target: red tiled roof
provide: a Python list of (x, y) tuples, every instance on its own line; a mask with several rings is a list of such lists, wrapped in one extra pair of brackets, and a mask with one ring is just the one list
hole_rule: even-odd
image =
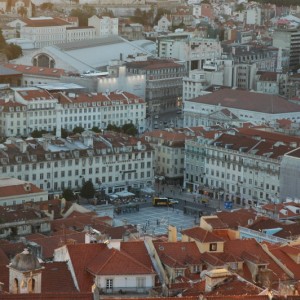
[(154, 246), (159, 257), (162, 262), (166, 265), (174, 267), (186, 268), (191, 264), (198, 264), (201, 258), (201, 254), (195, 242), (161, 242), (155, 241)]
[(53, 292), (55, 293), (43, 294), (45, 293), (37, 294), (32, 294), (34, 293), (26, 294), (1, 294), (1, 300), (21, 300), (25, 299), (32, 300), (77, 300), (75, 299), (84, 300), (93, 300), (94, 298), (92, 293), (91, 292), (87, 293), (77, 293), (75, 294), (71, 293)]
[(271, 81), (269, 82), (273, 81), (273, 82), (275, 81), (276, 83), (277, 79), (277, 73), (275, 72), (259, 72), (260, 75), (259, 80), (260, 81)]
[(20, 242), (15, 243), (9, 242), (7, 243), (0, 243), (0, 248), (2, 249), (9, 259), (12, 259), (16, 254), (21, 253), (24, 249), (25, 247), (24, 243)]
[(224, 223), (216, 216), (214, 217), (204, 217), (206, 223), (210, 225), (214, 231), (215, 228), (216, 229), (224, 229), (228, 228), (228, 225)]
[(42, 19), (44, 18), (39, 19), (35, 19), (23, 18), (23, 20), (26, 24), (27, 27), (39, 27), (58, 26), (65, 26), (70, 25), (70, 23), (60, 18), (50, 18)]
[(46, 236), (41, 238), (37, 238), (27, 237), (27, 240), (32, 241), (36, 243), (41, 246), (42, 250), (42, 256), (44, 259), (48, 259), (53, 257), (55, 249), (65, 244), (70, 244), (68, 243), (77, 244), (81, 244), (85, 242), (85, 232), (74, 232), (76, 233), (58, 235), (50, 236)]
[(48, 91), (40, 89), (34, 88), (30, 89), (23, 89), (25, 90), (19, 89), (15, 91), (25, 100), (28, 101), (33, 101), (38, 99), (41, 100), (53, 100), (54, 98)]
[[(300, 145), (300, 137), (298, 136), (293, 136), (284, 134), (277, 132), (271, 132), (267, 130), (264, 130), (264, 128), (257, 127), (253, 128), (248, 128), (242, 127), (244, 128), (238, 128), (237, 131), (241, 134), (245, 136), (254, 137), (252, 136), (258, 137), (271, 141), (276, 142), (280, 141), (287, 144), (294, 143), (296, 143), (299, 147)], [(279, 119), (278, 122), (280, 121)]]
[[(17, 181), (19, 182), (12, 183), (11, 185), (3, 186), (2, 183), (0, 185), (0, 199), (6, 197), (11, 197), (15, 196), (26, 195), (44, 192), (44, 191), (33, 184), (28, 182), (22, 182), (24, 183)], [(4, 183), (3, 184), (5, 184), (5, 179), (3, 179), (0, 181)]]
[(97, 216), (94, 212), (90, 212), (92, 213), (82, 213), (84, 214), (77, 213), (73, 213), (68, 217), (64, 219), (60, 219), (54, 220), (51, 223), (51, 227), (52, 231), (59, 231), (65, 228), (80, 231), (82, 231), (85, 227), (88, 224), (92, 226), (98, 224), (104, 224), (102, 218)]
[(267, 113), (272, 114), (283, 113), (296, 112), (300, 112), (300, 108), (299, 105), (289, 102), (285, 98), (271, 94), (265, 94), (247, 91), (243, 90), (225, 89), (221, 89), (212, 93), (192, 99), (187, 101), (208, 104), (217, 106), (221, 104), (221, 107), (233, 108), (246, 110)]
[(251, 254), (258, 258), (258, 259), (268, 263), (268, 269), (270, 269), (273, 273), (274, 280), (274, 284), (279, 282), (279, 281), (284, 279), (289, 278), (288, 274), (284, 272), (269, 255), (265, 252), (260, 244), (254, 239), (247, 239), (243, 240), (236, 240), (226, 241), (224, 245), (224, 253), (229, 253), (242, 258), (243, 252), (247, 251), (247, 253)]
[(71, 273), (68, 268), (67, 263), (63, 262), (54, 262), (50, 263), (46, 263), (41, 265), (45, 268), (42, 271), (42, 293), (54, 293), (58, 291), (58, 287), (60, 292), (69, 293), (76, 293), (78, 292), (74, 284)]
[(150, 269), (153, 268), (152, 263), (147, 250), (144, 242), (142, 241), (138, 241), (134, 242), (121, 242), (120, 249), (125, 252), (129, 254), (130, 256), (135, 258), (138, 261), (143, 264), (148, 268)]
[(103, 93), (95, 93), (91, 94), (85, 93), (79, 93), (75, 95), (75, 97), (61, 93), (53, 93), (52, 95), (58, 99), (61, 104), (67, 104), (74, 103), (72, 104), (81, 103), (87, 103), (91, 107), (93, 103), (97, 103), (98, 106), (104, 106), (134, 104), (138, 104), (145, 103), (145, 100), (133, 94), (126, 92), (110, 92), (109, 94)]
[(222, 238), (210, 232), (199, 227), (194, 227), (187, 229), (181, 231), (182, 235), (186, 235), (194, 239), (203, 243), (221, 242), (225, 241)]
[(294, 274), (294, 279), (296, 280), (300, 280), (300, 267), (298, 262), (297, 264), (295, 260), (297, 260), (300, 254), (300, 250), (299, 246), (287, 245), (266, 245), (271, 253), (284, 265)]
[[(0, 246), (0, 265), (7, 265), (9, 263), (9, 259), (8, 257), (2, 248)], [(0, 281), (1, 283), (1, 279)]]
[(96, 253), (98, 253), (108, 247), (104, 244), (81, 244), (77, 245), (67, 245), (67, 250), (69, 254), (72, 266), (73, 266), (77, 282), (78, 282), (79, 289), (81, 292), (85, 292), (90, 291), (92, 286), (94, 282), (93, 276), (86, 271), (86, 267), (93, 259)]
[(129, 255), (125, 252), (114, 249), (105, 248), (94, 257), (86, 267), (89, 272), (96, 275), (125, 275), (148, 274), (155, 274), (154, 270), (148, 268), (143, 264)]
[(256, 216), (256, 212), (253, 210), (241, 209), (230, 212), (225, 211), (219, 212), (217, 214), (218, 218), (221, 219), (222, 222), (226, 224), (231, 228), (235, 229), (239, 226), (245, 226), (247, 225), (249, 220), (255, 220)]
[(239, 280), (236, 276), (232, 276), (226, 280), (226, 282), (219, 284), (214, 288), (212, 292), (207, 293), (206, 296), (212, 296), (214, 295), (219, 297), (220, 296), (241, 296), (258, 295), (261, 291), (262, 293), (262, 289), (253, 284), (249, 283), (250, 282)]
[(65, 70), (63, 69), (51, 68), (32, 66), (23, 65), (19, 64), (14, 64), (8, 63), (4, 65), (7, 68), (19, 71), (20, 73), (27, 74), (32, 74), (41, 76), (54, 77), (58, 77), (58, 78), (65, 74)]
[(182, 67), (182, 65), (178, 63), (177, 64), (174, 60), (160, 59), (150, 59), (146, 61), (139, 61), (131, 62), (127, 63), (127, 67), (130, 68), (135, 68), (147, 70), (154, 69), (174, 68), (178, 67), (176, 68)]

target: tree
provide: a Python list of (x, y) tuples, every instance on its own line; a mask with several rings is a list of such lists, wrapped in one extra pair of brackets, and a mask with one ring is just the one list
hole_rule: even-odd
[(10, 43), (12, 44), (7, 44), (4, 50), (4, 51), (7, 56), (8, 60), (11, 60), (19, 57), (22, 56), (22, 48), (20, 46)]
[(97, 127), (95, 126), (90, 130), (96, 133), (100, 133), (101, 131), (102, 130)]
[(2, 31), (1, 27), (0, 30), (0, 50), (1, 50), (5, 49), (6, 45), (7, 45), (4, 37)]
[(129, 124), (124, 124), (122, 127), (122, 132), (126, 134), (134, 136), (137, 135), (138, 131), (136, 127), (131, 123), (127, 123)]
[(121, 132), (121, 131), (120, 127), (117, 126), (113, 124), (109, 124), (107, 127), (107, 129), (108, 131)]
[(18, 14), (22, 16), (22, 17), (27, 16), (27, 8), (23, 6), (22, 6), (18, 8)]
[(31, 137), (34, 138), (41, 138), (43, 134), (46, 134), (47, 132), (46, 130), (42, 130), (38, 131), (40, 130), (35, 130), (31, 132)]
[(86, 130), (82, 127), (80, 126), (78, 126), (74, 128), (73, 131), (74, 134), (79, 133), (80, 134)]
[(245, 8), (243, 4), (244, 3), (241, 3), (236, 5), (235, 11), (240, 12), (244, 10), (245, 10)]
[(71, 189), (69, 188), (65, 188), (67, 189), (64, 189), (62, 194), (62, 198), (66, 199), (68, 201), (74, 201), (75, 199), (75, 195)]
[(97, 14), (96, 8), (87, 4), (84, 4), (82, 8), (83, 9), (73, 9), (70, 14), (70, 16), (77, 17), (78, 17), (79, 22), (79, 26), (87, 26), (88, 24), (88, 18), (90, 18), (92, 16)]
[(53, 8), (53, 3), (47, 2), (42, 3), (39, 7), (40, 9), (44, 11), (49, 10), (50, 12)]
[(94, 197), (95, 195), (95, 189), (92, 182), (90, 181), (86, 181), (83, 185), (81, 189), (80, 194), (83, 198), (90, 199)]

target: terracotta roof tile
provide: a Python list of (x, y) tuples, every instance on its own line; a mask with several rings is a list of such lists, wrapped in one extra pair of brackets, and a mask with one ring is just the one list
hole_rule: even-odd
[(0, 199), (6, 197), (10, 197), (24, 195), (34, 194), (43, 192), (43, 190), (39, 188), (35, 185), (31, 183), (19, 180), (8, 178), (1, 178), (0, 183)]
[(90, 291), (92, 286), (94, 283), (93, 276), (86, 271), (86, 267), (93, 259), (96, 252), (97, 254), (108, 247), (104, 244), (81, 244), (77, 245), (67, 245), (67, 250), (69, 254), (72, 265), (73, 266), (77, 282), (78, 282), (79, 289), (81, 292), (85, 292)]
[(230, 212), (225, 211), (219, 212), (217, 214), (218, 218), (221, 219), (222, 222), (226, 224), (231, 228), (235, 229), (239, 226), (245, 226), (247, 225), (249, 220), (255, 220), (256, 214), (257, 213), (253, 210), (241, 209)]
[(105, 248), (94, 257), (87, 266), (87, 270), (93, 274), (98, 275), (127, 275), (148, 274), (155, 274), (154, 270), (148, 268), (143, 264), (138, 261), (129, 255), (125, 252), (112, 248), (113, 249)]
[(136, 68), (148, 70), (153, 69), (175, 68), (181, 68), (182, 66), (181, 64), (177, 63), (173, 60), (161, 59), (149, 59), (146, 61), (139, 61), (131, 62), (127, 63), (127, 67), (130, 68)]
[(26, 65), (14, 64), (9, 63), (4, 65), (7, 68), (18, 71), (19, 72), (22, 74), (30, 74), (42, 76), (52, 77), (56, 77), (58, 78), (65, 74), (65, 70), (64, 69), (50, 68), (42, 67), (30, 66)]
[(74, 284), (71, 273), (68, 268), (67, 263), (63, 262), (54, 262), (50, 263), (42, 264), (44, 268), (42, 271), (42, 293), (54, 293), (58, 291), (58, 286), (60, 292), (69, 293), (77, 293), (77, 290)]
[(206, 218), (205, 216), (205, 222), (209, 224), (212, 228), (213, 230), (216, 229), (224, 229), (228, 228), (228, 225), (224, 223), (217, 217), (211, 218)]
[(157, 252), (160, 259), (164, 264), (174, 267), (186, 267), (191, 264), (198, 264), (201, 258), (201, 254), (195, 242), (161, 242), (155, 241), (154, 246)]
[(187, 101), (193, 102), (209, 104), (214, 105), (220, 105), (227, 108), (234, 108), (246, 110), (253, 111), (268, 113), (273, 114), (278, 113), (299, 112), (300, 110), (299, 105), (289, 102), (282, 97), (274, 95), (258, 93), (243, 90), (225, 89), (221, 89), (223, 90), (216, 91), (210, 94), (201, 96)]
[(274, 280), (274, 284), (278, 283), (279, 281), (290, 277), (279, 267), (269, 255), (265, 252), (260, 244), (254, 239), (246, 239), (244, 240), (238, 240), (226, 241), (224, 247), (224, 251), (225, 253), (229, 253), (238, 257), (242, 257), (244, 251), (246, 250), (248, 254), (250, 254), (254, 256), (258, 259), (268, 263), (268, 269), (269, 269), (273, 272)]
[(218, 285), (214, 288), (212, 292), (207, 293), (206, 296), (213, 296), (211, 295), (219, 296), (223, 295), (224, 296), (241, 296), (258, 295), (261, 291), (262, 293), (262, 289), (253, 284), (250, 283), (246, 281), (242, 281), (238, 279), (237, 278), (236, 276), (232, 276), (225, 280), (225, 282)]
[(295, 246), (291, 245), (267, 245), (270, 252), (284, 265), (294, 274), (294, 279), (296, 280), (300, 280), (300, 270), (299, 263), (297, 263), (298, 257), (300, 257), (300, 249), (299, 245)]
[(50, 236), (46, 236), (41, 238), (37, 238), (27, 237), (27, 240), (32, 241), (36, 243), (41, 246), (42, 250), (42, 258), (47, 259), (52, 258), (54, 254), (54, 250), (59, 247), (60, 247), (65, 244), (81, 244), (85, 242), (85, 232), (74, 232), (76, 233), (58, 235)]
[(130, 256), (135, 258), (138, 261), (143, 264), (148, 268), (150, 269), (153, 268), (152, 263), (150, 258), (146, 247), (144, 242), (142, 241), (138, 241), (134, 242), (129, 242), (131, 243), (125, 242), (121, 242), (120, 249), (125, 252), (129, 254)]
[(70, 23), (60, 18), (49, 18), (43, 19), (45, 18), (37, 19), (23, 18), (24, 22), (25, 22), (27, 27), (39, 27), (58, 26), (65, 26), (70, 25)]
[(181, 231), (182, 235), (186, 235), (194, 239), (203, 243), (220, 242), (224, 241), (222, 238), (212, 233), (199, 227), (195, 227), (187, 229)]

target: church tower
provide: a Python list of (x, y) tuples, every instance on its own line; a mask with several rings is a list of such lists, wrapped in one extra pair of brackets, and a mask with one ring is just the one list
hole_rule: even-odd
[(35, 293), (41, 293), (41, 287), (42, 271), (43, 267), (40, 264), (37, 258), (26, 249), (23, 252), (16, 255), (8, 266), (9, 270), (9, 292), (14, 294)]

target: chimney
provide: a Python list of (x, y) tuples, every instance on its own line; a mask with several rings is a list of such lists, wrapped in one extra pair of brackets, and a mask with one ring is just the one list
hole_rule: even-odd
[(209, 292), (213, 290), (216, 285), (225, 281), (231, 274), (227, 269), (223, 268), (221, 269), (214, 269), (206, 273), (205, 282), (205, 292)]
[(177, 228), (175, 226), (169, 225), (168, 228), (168, 241), (171, 242), (177, 242)]
[(140, 150), (141, 150), (142, 146), (141, 148), (141, 141), (138, 141), (137, 144), (137, 149)]

